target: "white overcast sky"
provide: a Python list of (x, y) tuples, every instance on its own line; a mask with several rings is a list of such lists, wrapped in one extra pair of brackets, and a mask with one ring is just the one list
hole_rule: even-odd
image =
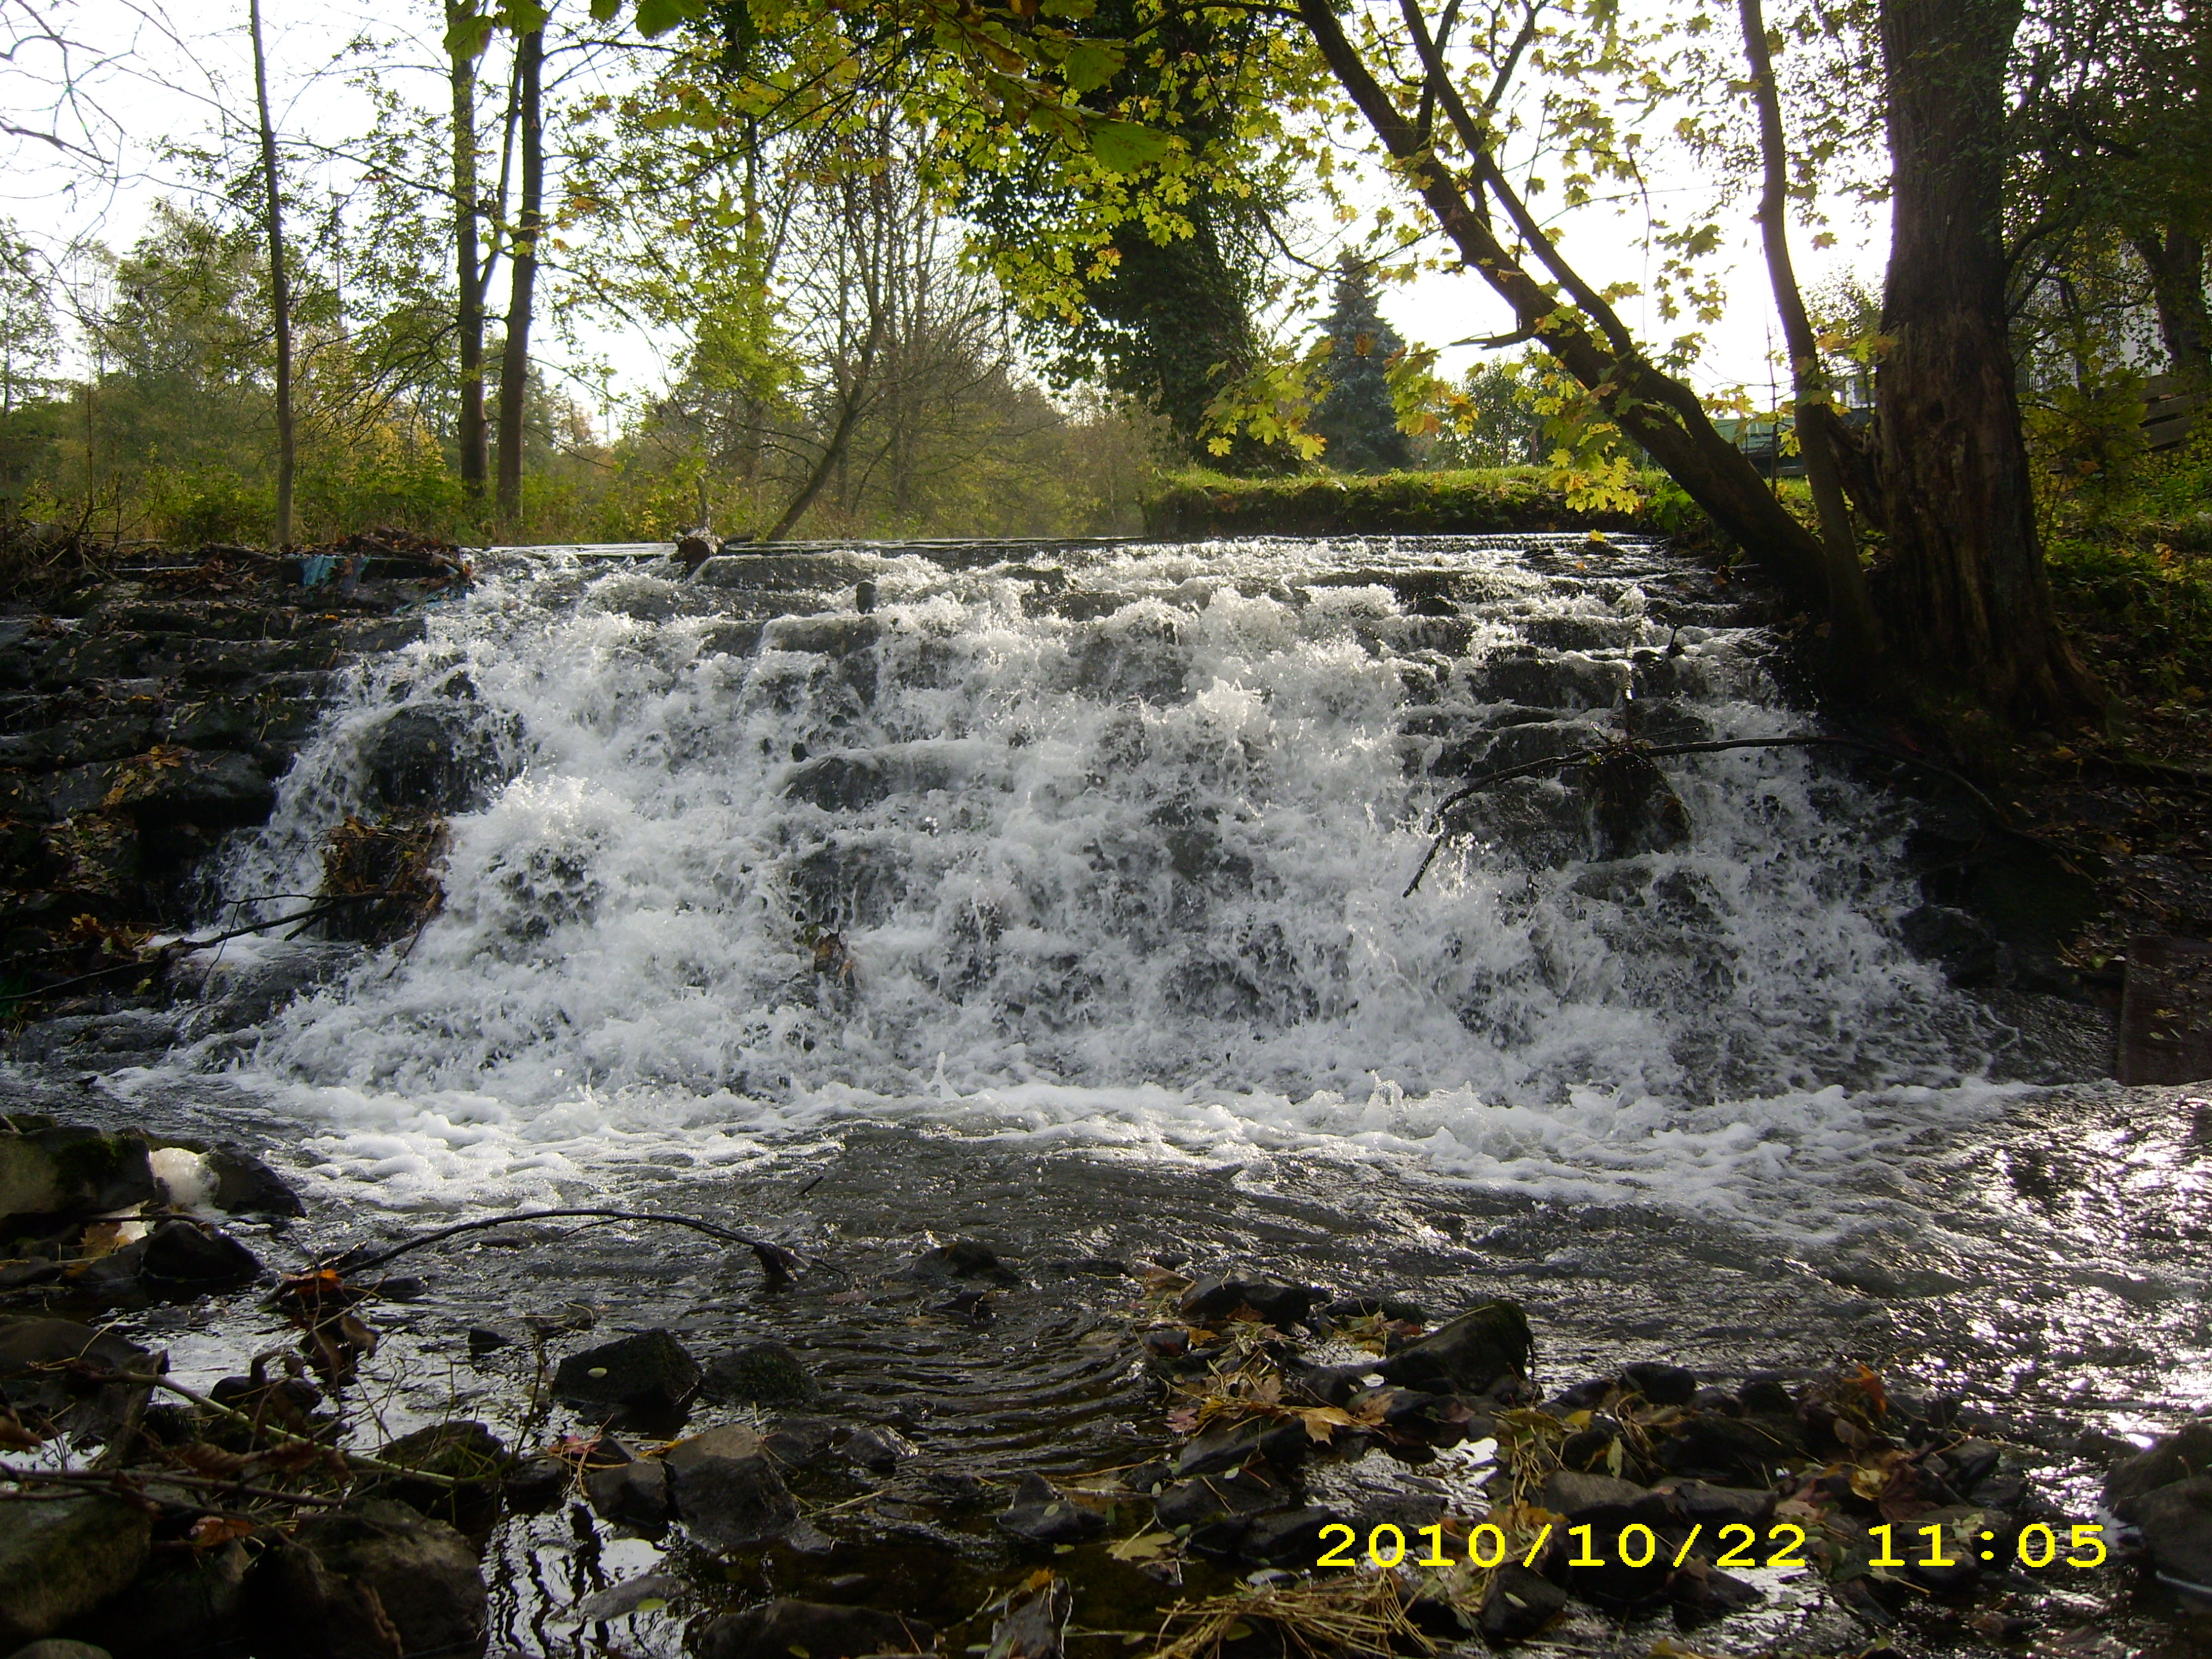
[[(85, 125), (62, 127), (119, 164), (120, 182), (107, 180), (36, 141), (15, 140), (0, 188), (0, 211), (40, 246), (57, 251), (75, 237), (97, 238), (119, 251), (140, 232), (155, 200), (182, 187), (180, 172), (161, 155), (163, 143), (202, 143), (226, 119), (242, 131), (252, 119), (252, 82), (243, 0), (0, 0), (0, 15), (18, 22), (26, 3), (81, 47), (71, 63), (82, 79)], [(366, 98), (348, 84), (348, 43), (367, 36), (384, 44), (370, 56), (401, 66), (392, 82), (428, 108), (442, 106), (446, 94), (435, 53), (441, 27), (434, 0), (398, 0), (385, 6), (339, 0), (265, 0), (265, 21), (278, 125), (286, 137), (330, 147), (359, 136), (370, 120)], [(1772, 308), (1747, 211), (1723, 251), (1727, 314), (1706, 330), (1706, 349), (1692, 378), (1708, 394), (1742, 383), (1764, 390), (1771, 375)], [(1510, 325), (1503, 306), (1475, 276), (1438, 271), (1387, 294), (1385, 313), (1407, 339), (1431, 344), (1502, 332)], [(1809, 288), (1833, 272), (1853, 272), (1876, 284), (1887, 242), (1887, 212), (1832, 205), (1835, 247), (1816, 253), (1802, 231), (1796, 239), (1801, 277)], [(1638, 222), (1593, 207), (1568, 219), (1565, 245), (1595, 282), (1639, 281), (1644, 274)], [(58, 55), (34, 46), (0, 69), (0, 116), (20, 126), (40, 126)], [(592, 353), (615, 363), (618, 392), (648, 395), (665, 380), (668, 343), (611, 332), (585, 341)], [(1662, 340), (1680, 331), (1632, 298), (1622, 308), (1647, 339)], [(1692, 195), (1705, 186), (1686, 165), (1680, 176), (1652, 179), (1655, 194)], [(1447, 353), (1445, 366), (1455, 372), (1477, 355), (1466, 349)]]

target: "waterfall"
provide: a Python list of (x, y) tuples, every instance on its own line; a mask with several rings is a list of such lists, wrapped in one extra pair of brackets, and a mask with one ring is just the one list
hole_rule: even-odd
[(863, 1116), (1175, 1158), (1297, 1146), (1424, 1160), (1433, 1170), (1572, 1199), (1632, 1188), (1673, 1203), (1783, 1212), (1796, 1182), (1854, 1169), (1912, 1127), (1983, 1109), (1983, 1018), (1894, 942), (1895, 921), (1919, 902), (1897, 858), (1903, 815), (1826, 759), (1777, 749), (1664, 760), (1682, 812), (1620, 823), (1574, 768), (1486, 791), (1417, 893), (1404, 896), (1443, 797), (1465, 776), (1613, 737), (1626, 699), (1655, 742), (1803, 730), (1763, 661), (1767, 644), (1706, 573), (1651, 544), (1526, 537), (1108, 546), (978, 562), (891, 548), (714, 559), (689, 581), (672, 564), (581, 550), (495, 556), (416, 644), (361, 665), (287, 781), (271, 823), (228, 851), (225, 892), (312, 892), (330, 828), (403, 795), (447, 809), (447, 905), (416, 937), (375, 951), (252, 1030), (209, 1037), (197, 1056), (295, 1109), (325, 1175), (406, 1205), (555, 1194), (622, 1169), (753, 1157)]

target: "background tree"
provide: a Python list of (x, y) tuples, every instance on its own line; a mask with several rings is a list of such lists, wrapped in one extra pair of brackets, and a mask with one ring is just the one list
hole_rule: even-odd
[(1410, 446), (1399, 420), (1388, 377), (1389, 365), (1404, 351), (1404, 343), (1382, 318), (1369, 264), (1347, 250), (1340, 258), (1331, 309), (1321, 326), (1328, 350), (1319, 373), (1324, 389), (1310, 421), (1311, 428), (1327, 442), (1324, 459), (1339, 471), (1367, 472), (1401, 470), (1411, 463)]

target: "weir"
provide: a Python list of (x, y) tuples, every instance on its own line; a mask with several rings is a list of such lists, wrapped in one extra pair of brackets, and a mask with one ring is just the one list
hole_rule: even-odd
[[(1437, 803), (1468, 775), (1620, 737), (1673, 742), (1802, 731), (1743, 600), (1656, 544), (1530, 537), (830, 548), (717, 556), (692, 576), (642, 549), (494, 553), (416, 644), (363, 662), (283, 785), (275, 817), (230, 849), (214, 884), (224, 895), (313, 892), (331, 829), (350, 815), (444, 815), (446, 908), (401, 947), (326, 965), (327, 982), (248, 1030), (221, 1030), (199, 1052), (307, 1117), (334, 1173), (405, 1204), (539, 1196), (611, 1156), (775, 1140), (860, 1117), (1201, 1158), (1262, 1146), (1407, 1153), (1437, 1172), (1585, 1196), (1637, 1189), (1820, 1231), (1801, 1182), (1850, 1169), (1895, 1112), (1976, 1115), (2004, 1029), (1897, 942), (1920, 898), (1897, 858), (1904, 814), (1832, 760), (1771, 749), (1668, 760), (1674, 799), (1612, 801), (1576, 774), (1514, 780), (1454, 817), (1460, 835), (1410, 897)], [(212, 983), (280, 948), (231, 946)]]

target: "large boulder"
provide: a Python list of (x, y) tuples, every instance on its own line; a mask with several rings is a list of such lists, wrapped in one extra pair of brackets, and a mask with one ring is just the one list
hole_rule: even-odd
[(2194, 1586), (2212, 1587), (2212, 1475), (2198, 1475), (2159, 1486), (2133, 1501), (2128, 1515), (2140, 1531), (2143, 1548), (2154, 1569), (2166, 1577)]
[(928, 1651), (934, 1647), (934, 1631), (924, 1621), (863, 1608), (781, 1599), (720, 1618), (708, 1626), (697, 1643), (700, 1659), (788, 1659), (799, 1653), (810, 1659), (860, 1659), (861, 1656)]
[(428, 1653), (464, 1659), (483, 1651), (489, 1600), (474, 1547), (455, 1529), (398, 1503), (374, 1498), (309, 1522), (289, 1540), (270, 1550), (258, 1562), (246, 1589), (252, 1651), (257, 1659), (401, 1659)]
[(555, 1372), (554, 1393), (561, 1401), (576, 1407), (650, 1415), (672, 1412), (682, 1407), (698, 1389), (702, 1374), (696, 1360), (669, 1330), (655, 1328), (563, 1358)]
[(1526, 1316), (1516, 1304), (1500, 1300), (1470, 1310), (1376, 1366), (1389, 1383), (1435, 1392), (1482, 1394), (1503, 1382), (1525, 1379), (1533, 1359), (1534, 1340)]
[(145, 1139), (134, 1133), (111, 1133), (91, 1127), (43, 1124), (32, 1121), (20, 1130), (0, 1133), (0, 1237), (46, 1220), (105, 1214), (155, 1200), (158, 1195)]
[(71, 1626), (77, 1634), (120, 1659), (155, 1659), (158, 1656), (220, 1654), (235, 1651), (241, 1637), (245, 1583), (252, 1559), (242, 1544), (233, 1542), (214, 1551), (173, 1556), (155, 1566), (136, 1582), (130, 1594), (112, 1598), (87, 1620)]
[(701, 1390), (708, 1399), (724, 1402), (780, 1406), (803, 1404), (813, 1399), (818, 1391), (815, 1381), (797, 1353), (786, 1345), (773, 1341), (762, 1341), (736, 1346), (711, 1358), (705, 1366)]
[(30, 1502), (0, 1503), (0, 1650), (8, 1650), (44, 1637), (85, 1614), (131, 1583), (148, 1559), (151, 1528), (148, 1514), (119, 1499), (100, 1494)]
[(799, 1509), (759, 1437), (745, 1427), (731, 1425), (712, 1430), (677, 1444), (664, 1455), (675, 1512), (686, 1530), (718, 1550), (730, 1551), (755, 1547), (786, 1534), (799, 1518)]
[(79, 1359), (105, 1372), (136, 1372), (150, 1377), (166, 1370), (166, 1357), (155, 1355), (111, 1332), (96, 1330), (71, 1320), (35, 1316), (0, 1316), (0, 1394), (21, 1423), (34, 1432), (100, 1437), (120, 1425), (148, 1395), (151, 1383), (98, 1382), (56, 1368)]
[(360, 744), (365, 791), (373, 802), (388, 811), (453, 812), (479, 805), (486, 785), (498, 772), (498, 748), (490, 733), (459, 703), (416, 704), (392, 712), (368, 732)]
[(2124, 1518), (2132, 1518), (2134, 1507), (2142, 1498), (2161, 1487), (2212, 1474), (2212, 1420), (2196, 1420), (2185, 1425), (2179, 1431), (2156, 1442), (2151, 1448), (2116, 1465), (2110, 1472), (2102, 1492), (2106, 1504)]

